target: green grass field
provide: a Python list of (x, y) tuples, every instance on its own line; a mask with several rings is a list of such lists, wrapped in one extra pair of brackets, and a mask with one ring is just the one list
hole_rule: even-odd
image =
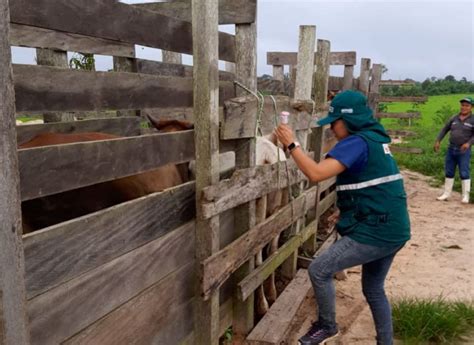
[[(411, 138), (407, 138), (405, 143), (400, 146), (415, 147), (425, 150), (423, 154), (412, 154), (396, 153), (395, 156), (398, 162), (402, 167), (425, 174), (426, 175), (435, 177), (435, 185), (441, 185), (444, 180), (444, 159), (447, 149), (449, 132), (443, 141), (440, 153), (434, 153), (433, 146), (436, 138), (443, 125), (443, 118), (448, 118), (459, 111), (459, 101), (466, 94), (451, 94), (453, 95), (430, 96), (427, 102), (418, 106), (412, 103), (389, 103), (387, 110), (389, 112), (400, 112), (417, 111), (421, 113), (421, 119), (414, 119), (410, 126), (407, 120), (387, 119), (382, 119), (382, 124), (388, 129), (401, 129), (410, 130), (416, 132), (416, 137)], [(457, 174), (456, 179), (455, 189), (460, 191), (460, 184), (459, 177)], [(474, 159), (471, 159), (471, 172), (474, 172)], [(471, 203), (474, 198), (474, 191), (471, 191)], [(438, 112), (444, 107), (445, 111), (442, 115)]]

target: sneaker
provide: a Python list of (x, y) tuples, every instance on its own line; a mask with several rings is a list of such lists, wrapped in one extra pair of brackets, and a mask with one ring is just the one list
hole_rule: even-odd
[(337, 327), (331, 330), (332, 329), (325, 328), (319, 325), (318, 322), (314, 322), (310, 329), (306, 334), (298, 340), (298, 345), (319, 345), (326, 344), (327, 341), (334, 339), (340, 334)]

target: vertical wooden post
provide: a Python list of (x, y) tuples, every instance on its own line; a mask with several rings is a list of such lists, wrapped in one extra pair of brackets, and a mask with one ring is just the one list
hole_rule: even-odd
[(219, 337), (219, 290), (215, 291), (207, 301), (201, 298), (201, 288), (200, 284), (203, 275), (201, 262), (219, 250), (219, 215), (207, 220), (203, 220), (200, 206), (202, 193), (202, 189), (219, 181), (219, 106), (218, 53), (218, 0), (192, 0), (193, 46), (194, 67), (193, 71), (196, 160), (196, 202), (197, 206), (196, 227), (196, 266), (198, 279), (196, 301), (194, 312), (195, 345), (218, 345)]
[(367, 58), (363, 58), (362, 57), (361, 62), (359, 81), (359, 90), (367, 96), (368, 96), (369, 88), (369, 80), (370, 72), (371, 60)]
[(293, 65), (290, 65), (289, 68), (289, 79), (291, 87), (290, 88), (290, 92), (289, 96), (292, 97), (294, 96), (294, 92), (295, 88), (296, 80), (297, 67)]
[(280, 81), (284, 81), (284, 66), (280, 65), (273, 65), (273, 78), (276, 80)]
[[(113, 56), (113, 65), (114, 71), (118, 72), (122, 72), (137, 73), (137, 62), (135, 58), (119, 57)], [(116, 112), (118, 117), (125, 116), (140, 116), (140, 110), (119, 110)]]
[[(328, 87), (330, 71), (330, 42), (326, 40), (318, 40), (317, 43), (316, 66), (316, 71), (314, 75), (314, 98), (316, 110), (325, 108), (327, 101)], [(312, 129), (310, 146), (314, 152), (314, 158), (316, 162), (320, 162), (322, 155), (324, 136), (324, 127), (316, 127)], [(309, 254), (314, 254), (317, 249), (317, 221), (315, 232), (303, 245), (303, 250)], [(319, 217), (319, 207), (320, 191), (318, 190), (314, 212), (315, 218)]]
[[(314, 62), (316, 39), (316, 26), (300, 26), (299, 43), (299, 49), (297, 59), (297, 70), (294, 97), (295, 100), (311, 100), (313, 82)], [(296, 275), (297, 265), (297, 260), (298, 252), (296, 251), (282, 264), (281, 272), (284, 277), (291, 280)], [(296, 232), (299, 232), (305, 224), (304, 217), (296, 222)], [(307, 132), (301, 136), (301, 144), (303, 149), (306, 149), (307, 139)], [(303, 187), (301, 184), (300, 189)]]
[(8, 0), (0, 0), (0, 168), (0, 294), (0, 345), (18, 345), (29, 344), (29, 333), (26, 306), (26, 300), (24, 276), (24, 255), (21, 236), (22, 232), (20, 204), (19, 172), (15, 126), (15, 99), (11, 65), (11, 52), (9, 42), (9, 25), (10, 21), (9, 14)]
[[(242, 24), (236, 25), (236, 80), (238, 81), (253, 91), (257, 91), (257, 78), (256, 23), (250, 24)], [(233, 311), (233, 344), (243, 344), (246, 337), (254, 325), (254, 296), (253, 294), (245, 301), (240, 301), (236, 295), (234, 298)], [(256, 221), (255, 216), (255, 200), (235, 208), (235, 226), (237, 235), (241, 235), (246, 232), (255, 225)], [(236, 153), (236, 168), (241, 169), (255, 166), (256, 162), (256, 138), (238, 140), (236, 145), (240, 148)], [(243, 265), (235, 274), (235, 280), (240, 281), (253, 270), (255, 263), (253, 259)], [(248, 95), (244, 90), (237, 88), (237, 96)]]
[(227, 62), (226, 60), (225, 65), (225, 71), (235, 74), (235, 63), (231, 62)]
[(182, 64), (182, 55), (183, 54), (174, 52), (163, 50), (162, 51), (162, 61), (166, 63), (178, 64)]
[(379, 87), (382, 76), (382, 65), (380, 64), (373, 64), (371, 77), (369, 89), (369, 105), (373, 111), (375, 116), (378, 106), (378, 101), (377, 101), (379, 93)]
[(344, 68), (344, 77), (343, 90), (348, 90), (353, 89), (353, 81), (354, 65), (345, 65)]
[[(36, 50), (36, 61), (38, 65), (58, 67), (67, 69), (69, 67), (68, 63), (67, 52), (58, 50), (38, 48)], [(74, 120), (74, 113), (70, 112), (45, 112), (43, 115), (43, 120), (47, 123), (51, 122), (72, 121)]]

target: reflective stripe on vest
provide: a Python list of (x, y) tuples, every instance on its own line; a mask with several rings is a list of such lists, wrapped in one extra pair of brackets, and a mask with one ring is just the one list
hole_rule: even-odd
[(357, 190), (382, 184), (386, 183), (403, 179), (402, 175), (400, 174), (396, 174), (394, 175), (390, 175), (359, 183), (342, 185), (336, 187), (336, 191), (340, 191)]

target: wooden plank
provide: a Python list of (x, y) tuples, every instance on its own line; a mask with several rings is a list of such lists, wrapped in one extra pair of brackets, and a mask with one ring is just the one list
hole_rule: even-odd
[[(19, 65), (14, 65), (14, 74), (17, 111), (58, 111), (124, 109), (135, 109), (161, 107), (189, 107), (193, 105), (192, 84), (192, 78), (178, 78), (153, 76), (149, 74), (96, 72), (63, 69), (51, 67)], [(233, 84), (229, 82), (221, 82), (219, 96), (222, 104), (224, 100), (234, 97), (235, 93)]]
[[(115, 56), (113, 58), (113, 70), (116, 72), (122, 72), (137, 73), (137, 67), (136, 58), (119, 57)], [(132, 116), (140, 116), (140, 110), (118, 110), (116, 113), (117, 117)]]
[(379, 102), (416, 102), (423, 103), (427, 101), (428, 100), (428, 96), (412, 96), (398, 97), (380, 96), (378, 99)]
[(314, 208), (317, 188), (313, 187), (271, 216), (250, 230), (226, 247), (213, 255), (207, 259), (202, 263), (204, 274), (202, 282), (202, 290), (204, 295), (208, 295), (221, 286), (224, 281), (244, 263), (252, 257), (277, 235), (282, 231), (288, 227), (312, 207)]
[(371, 61), (370, 59), (366, 58), (362, 58), (361, 61), (360, 69), (359, 84), (359, 90), (367, 96), (369, 92), (370, 71)]
[[(257, 92), (257, 28), (255, 23), (251, 24), (240, 24), (236, 26), (236, 80), (245, 86), (253, 92)], [(244, 344), (245, 338), (254, 326), (254, 297), (252, 294), (247, 300), (242, 302), (235, 297), (233, 303), (233, 321), (232, 325), (233, 335), (233, 344), (237, 345)], [(241, 205), (234, 210), (236, 235), (244, 236), (256, 225), (256, 203), (254, 199)], [(236, 169), (244, 169), (253, 167), (256, 163), (256, 138), (251, 138), (237, 141), (236, 160)], [(251, 272), (255, 266), (255, 261), (253, 255), (242, 262), (236, 269), (233, 279), (237, 281), (241, 279)], [(239, 87), (237, 91), (238, 96), (248, 95), (248, 92)]]
[(41, 133), (73, 133), (98, 132), (112, 134), (122, 136), (136, 136), (140, 134), (140, 119), (136, 117), (122, 117), (120, 118), (115, 118), (97, 119), (68, 122), (52, 123), (46, 124), (22, 125), (16, 127), (18, 144), (25, 143)]
[(369, 88), (369, 92), (372, 93), (378, 94), (380, 91), (380, 82), (382, 75), (382, 65), (380, 64), (373, 64), (372, 69), (370, 84)]
[[(133, 333), (134, 329), (119, 330), (119, 336), (123, 335), (134, 344), (169, 344), (194, 345), (193, 319), (189, 316), (193, 314), (195, 299), (170, 306), (172, 312), (163, 317), (158, 319), (158, 325), (155, 325), (154, 317), (161, 315), (162, 311), (155, 310), (150, 311), (151, 306), (145, 305), (147, 302), (138, 298), (130, 303), (138, 303), (145, 308), (145, 316), (138, 315), (139, 318), (148, 318), (142, 322), (137, 322), (133, 321), (131, 324), (145, 327), (143, 335), (140, 328)], [(89, 339), (94, 342), (97, 337), (97, 343), (107, 345), (113, 345), (117, 338), (116, 336), (109, 336), (109, 327), (114, 327), (113, 322), (118, 319), (119, 324), (124, 323), (121, 319), (126, 312), (130, 310), (133, 316), (141, 312), (132, 305), (124, 305), (124, 309), (120, 308), (115, 312), (123, 314), (119, 315), (111, 314), (107, 316), (103, 324), (94, 324), (85, 330), (64, 343), (67, 345), (88, 343)], [(219, 334), (222, 336), (229, 327), (229, 322), (232, 316), (232, 300), (230, 299), (220, 304), (220, 317)], [(142, 298), (157, 298), (158, 291), (155, 290)], [(152, 331), (148, 327), (147, 322), (154, 325)], [(150, 334), (154, 329), (155, 333), (151, 335)]]
[[(36, 48), (36, 59), (37, 65), (44, 66), (56, 67), (60, 68), (69, 69), (68, 59), (67, 55), (67, 51), (54, 50), (50, 49)], [(65, 112), (44, 112), (43, 117), (44, 123), (56, 122), (67, 121), (74, 121), (74, 114)]]
[(68, 33), (25, 25), (21, 25), (12, 23), (10, 27), (10, 44), (14, 46), (41, 48), (47, 48), (57, 50), (79, 52), (90, 54), (95, 54), (115, 56), (126, 57), (130, 58), (135, 56), (135, 49), (134, 45), (117, 41), (91, 37), (75, 34)]
[(315, 61), (315, 54), (314, 54), (316, 43), (316, 26), (306, 25), (300, 26), (299, 39), (299, 49), (297, 57), (297, 74), (294, 99), (297, 100), (307, 100), (311, 99), (312, 86), (313, 82), (313, 76)]
[(273, 78), (276, 80), (283, 82), (284, 80), (284, 66), (282, 65), (274, 65), (273, 68)]
[(182, 54), (173, 52), (172, 51), (162, 50), (162, 61), (165, 63), (178, 64), (182, 64)]
[[(297, 65), (297, 53), (291, 52), (267, 52), (267, 65)], [(356, 65), (356, 52), (352, 51), (347, 52), (330, 52), (330, 65)]]
[[(89, 0), (79, 0), (73, 3), (66, 0), (59, 0), (52, 3), (48, 0), (39, 0), (32, 2), (28, 0), (12, 0), (10, 6), (12, 23), (28, 25), (42, 28), (118, 41), (125, 43), (142, 45), (181, 53), (192, 54), (192, 24), (154, 12), (132, 6), (115, 1)], [(219, 33), (219, 59), (227, 61), (235, 62), (234, 36), (226, 33)], [(103, 25), (105, 20), (108, 25)]]
[(417, 118), (421, 118), (421, 113), (419, 112), (411, 112), (407, 113), (376, 113), (375, 116), (377, 118), (393, 118), (402, 119)]
[(350, 51), (346, 52), (331, 52), (330, 55), (330, 65), (356, 65), (357, 61), (357, 55), (355, 51)]
[(11, 51), (9, 41), (9, 0), (0, 0), (0, 167), (0, 220), (0, 344), (5, 345), (29, 345), (29, 329), (26, 311), (24, 272), (24, 258), (21, 237), (22, 232), (21, 223), (18, 159), (16, 146), (15, 121), (15, 96), (14, 92), (11, 65)]
[[(220, 322), (219, 333), (221, 337), (222, 337), (232, 324), (233, 304), (232, 298), (230, 298), (225, 302), (221, 303), (220, 308)], [(195, 345), (194, 336), (194, 332), (191, 332), (186, 339), (182, 341), (179, 345)], [(188, 315), (193, 312), (190, 311), (186, 313)]]
[(165, 76), (188, 77), (192, 77), (192, 67), (180, 64), (175, 64), (141, 59), (137, 59), (137, 67), (138, 73), (149, 74), (160, 76)]
[[(256, 18), (256, 0), (219, 0), (219, 16), (218, 20), (219, 24), (246, 24), (255, 22)], [(182, 1), (149, 3), (139, 4), (135, 5), (135, 6), (147, 9), (164, 15), (182, 20), (187, 22), (191, 22), (191, 0), (180, 0)]]
[(328, 81), (330, 68), (330, 42), (326, 40), (322, 40), (318, 39), (317, 43), (316, 64), (316, 72), (314, 75), (314, 96), (313, 98), (316, 104), (320, 106), (327, 104)]
[(316, 221), (312, 221), (304, 230), (292, 237), (285, 243), (281, 246), (258, 267), (237, 285), (238, 288), (237, 293), (240, 299), (244, 300), (256, 289), (296, 250), (316, 231)]
[(343, 86), (342, 90), (348, 90), (353, 88), (353, 83), (354, 75), (353, 77), (354, 71), (354, 66), (352, 65), (345, 65), (344, 67), (344, 71)]
[[(189, 144), (193, 142), (194, 134), (192, 130), (173, 133), (157, 134), (143, 136), (61, 145), (57, 145), (19, 150), (20, 171), (22, 200), (28, 200), (119, 178), (154, 169), (167, 164), (176, 164), (188, 162), (194, 158), (194, 146)], [(55, 176), (55, 181), (51, 181), (51, 176)]]
[(158, 238), (189, 221), (194, 218), (194, 182), (190, 183), (161, 192), (153, 194), (61, 224), (56, 225), (35, 233), (28, 234), (24, 238), (26, 269), (27, 298), (31, 298), (111, 260), (150, 241)]
[(387, 133), (391, 136), (411, 137), (417, 136), (417, 133), (413, 131), (403, 130), (387, 130)]
[[(180, 276), (183, 283), (192, 284), (192, 279), (181, 275), (185, 273), (191, 276), (192, 267), (185, 272), (173, 273), (185, 266), (193, 266), (194, 260), (194, 220), (162, 237), (148, 243), (88, 272), (77, 277), (30, 300), (28, 309), (31, 328), (31, 335), (37, 344), (46, 344), (59, 343), (75, 334), (101, 318), (158, 282), (165, 278), (170, 274)], [(168, 290), (163, 299), (171, 299), (176, 292), (172, 290)], [(193, 295), (191, 290), (185, 297), (189, 299)], [(161, 305), (155, 305), (154, 308), (161, 308)], [(181, 284), (178, 280), (177, 287)]]
[(202, 209), (202, 216), (206, 218), (219, 214), (227, 210), (263, 196), (278, 189), (284, 188), (299, 182), (306, 178), (293, 161), (286, 161), (275, 164), (260, 166), (245, 169), (241, 169), (234, 173), (230, 179), (224, 180), (213, 186), (208, 187), (203, 190), (203, 199), (206, 202), (201, 205)]
[[(181, 311), (183, 307), (189, 305), (194, 294), (193, 284), (195, 280), (194, 265), (191, 263), (174, 272), (133, 299), (124, 304), (114, 311), (64, 343), (69, 345), (76, 344), (153, 344), (177, 344), (188, 334), (192, 326), (192, 318), (190, 314), (180, 323), (174, 316)], [(164, 340), (164, 338), (172, 342), (158, 342), (158, 339)], [(192, 306), (185, 308), (189, 311), (192, 310)]]
[(343, 77), (339, 77), (329, 76), (328, 85), (328, 90), (334, 91), (338, 91), (343, 90), (344, 86), (344, 79)]
[(390, 148), (391, 151), (395, 153), (402, 153), (419, 154), (423, 154), (424, 152), (424, 150), (420, 148), (404, 147), (397, 146), (391, 145)]
[[(224, 115), (221, 132), (221, 139), (225, 140), (234, 139), (255, 137), (256, 133), (257, 114), (259, 103), (254, 96), (245, 96), (231, 99), (224, 102)], [(290, 98), (286, 96), (275, 96), (278, 111), (286, 111), (290, 112), (289, 123), (294, 130), (307, 129), (311, 124), (311, 114), (307, 111), (299, 111), (293, 107)], [(260, 127), (264, 135), (271, 133), (275, 127), (275, 112), (273, 103), (270, 97), (265, 97), (265, 101), (263, 111), (261, 115), (261, 120)]]
[(268, 312), (257, 325), (247, 339), (247, 344), (251, 345), (274, 344), (282, 344), (285, 336), (289, 330), (292, 321), (301, 305), (305, 299), (308, 292), (311, 287), (311, 283), (307, 271), (300, 269), (297, 273), (296, 277), (290, 283), (272, 306)]
[[(192, 0), (193, 46), (193, 62), (194, 66), (193, 73), (194, 112), (195, 122), (196, 167), (196, 196), (195, 200), (197, 208), (196, 231), (196, 244), (195, 248), (197, 283), (203, 279), (204, 274), (200, 263), (219, 250), (219, 217), (215, 216), (207, 220), (203, 219), (199, 206), (202, 201), (202, 189), (219, 181), (219, 98), (218, 91), (219, 87), (218, 74), (218, 0)], [(196, 283), (193, 287), (197, 297), (194, 309), (194, 322), (195, 344), (200, 345), (219, 345), (219, 290), (215, 291), (208, 300), (200, 298), (200, 284)]]
[(416, 83), (415, 81), (405, 80), (393, 80), (389, 79), (391, 80), (381, 80), (380, 82), (380, 86), (400, 86), (411, 85), (415, 85)]
[[(313, 75), (315, 67), (314, 53), (316, 46), (316, 26), (300, 26), (299, 39), (299, 44), (297, 60), (298, 61), (294, 97), (295, 101), (300, 100), (311, 100), (313, 87)], [(282, 265), (280, 272), (283, 277), (287, 279), (294, 279), (297, 269), (297, 257), (298, 253), (296, 249), (285, 261)], [(287, 232), (289, 236), (296, 234), (302, 230), (305, 220), (305, 215), (296, 222), (296, 226)], [(306, 151), (308, 137), (308, 130), (310, 126), (310, 121), (308, 121), (307, 126), (300, 136), (301, 148)], [(297, 187), (296, 192), (299, 193), (304, 189), (304, 183), (300, 183)]]
[[(379, 85), (382, 75), (382, 65), (380, 64), (373, 64), (372, 70), (371, 73), (371, 78), (369, 88), (369, 94), (372, 95), (379, 95), (380, 91), (380, 87)], [(378, 109), (378, 96), (374, 97), (369, 97), (369, 107), (372, 109), (373, 113), (376, 113)]]
[[(191, 66), (179, 64), (162, 62), (140, 59), (136, 59), (137, 63), (138, 73), (151, 74), (161, 76), (173, 76), (191, 78), (193, 75), (193, 67)], [(232, 82), (236, 79), (234, 73), (223, 71), (219, 71), (219, 81), (228, 81)]]

